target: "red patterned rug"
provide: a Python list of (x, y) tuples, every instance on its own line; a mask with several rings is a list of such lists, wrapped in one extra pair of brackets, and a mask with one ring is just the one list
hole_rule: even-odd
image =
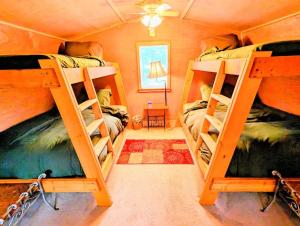
[(193, 161), (187, 145), (184, 139), (166, 139), (162, 140), (126, 140), (117, 163), (120, 164), (193, 164)]

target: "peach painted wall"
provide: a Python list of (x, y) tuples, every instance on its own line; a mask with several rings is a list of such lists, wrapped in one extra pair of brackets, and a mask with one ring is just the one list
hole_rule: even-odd
[[(261, 86), (259, 90), (259, 95), (263, 103), (288, 112), (300, 115), (300, 77), (296, 77), (292, 78), (267, 78), (263, 79)], [(288, 40), (300, 39), (300, 29), (298, 29), (300, 26), (300, 14), (298, 15), (292, 16), (258, 28), (244, 32), (242, 32), (242, 38), (249, 38), (253, 43), (257, 43), (273, 41)]]
[[(49, 89), (14, 89), (0, 88), (0, 131), (4, 130), (10, 126), (39, 114), (48, 110), (54, 106), (54, 103), (51, 95)], [(38, 34), (18, 29), (4, 25), (0, 25), (0, 55), (19, 54), (29, 54), (52, 53), (56, 53), (61, 40), (51, 38)]]
[[(215, 29), (204, 27), (199, 24), (187, 21), (176, 19), (165, 19), (161, 25), (156, 30), (156, 37), (149, 37), (147, 29), (139, 22), (131, 23), (127, 23), (113, 28), (84, 38), (80, 41), (85, 41), (89, 40), (98, 41), (103, 45), (104, 51), (104, 58), (109, 61), (113, 61), (119, 63), (126, 92), (129, 110), (132, 115), (143, 113), (143, 107), (148, 100), (159, 103), (164, 101), (164, 93), (138, 93), (138, 75), (136, 49), (136, 42), (143, 41), (158, 41), (165, 40), (171, 42), (170, 56), (171, 74), (171, 92), (168, 92), (168, 100), (170, 119), (176, 119), (179, 108), (184, 82), (186, 72), (189, 60), (196, 58), (200, 52), (200, 41), (204, 38), (211, 37), (218, 33), (222, 33), (221, 29), (217, 31)], [(199, 97), (199, 87), (192, 88), (193, 96)]]

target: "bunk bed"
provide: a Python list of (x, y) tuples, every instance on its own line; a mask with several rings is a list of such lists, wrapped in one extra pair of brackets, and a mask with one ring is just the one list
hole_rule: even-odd
[[(187, 124), (187, 118), (182, 113), (179, 116), (180, 121), (186, 135), (188, 143), (193, 152), (201, 172), (203, 173), (205, 183), (200, 196), (200, 204), (207, 205), (214, 204), (219, 192), (270, 192), (275, 191), (276, 181), (271, 174), (267, 177), (263, 176), (236, 175), (232, 176), (230, 169), (234, 155), (238, 150), (237, 146), (240, 138), (243, 133), (244, 126), (259, 88), (261, 82), (264, 77), (280, 77), (284, 76), (289, 77), (300, 76), (300, 41), (293, 41), (289, 42), (284, 42), (254, 45), (226, 51), (212, 51), (202, 54), (196, 61), (190, 61), (187, 71), (181, 105), (182, 109), (187, 102), (195, 71), (212, 72), (216, 74), (212, 89), (212, 92), (207, 103), (201, 102), (197, 104), (201, 105), (195, 114), (202, 114), (202, 122), (198, 124), (199, 134), (193, 136)], [(231, 97), (220, 94), (227, 74), (237, 76), (237, 80)], [(300, 182), (299, 173), (299, 163), (296, 162), (296, 169), (294, 169), (294, 176), (286, 180), (293, 182)], [(223, 111), (222, 117), (220, 117), (220, 111)]]
[[(109, 206), (112, 204), (111, 199), (105, 184), (105, 181), (113, 164), (117, 151), (120, 150), (125, 138), (125, 130), (116, 137), (112, 137), (108, 130), (107, 124), (109, 115), (105, 115), (101, 109), (94, 86), (93, 79), (104, 79), (110, 76), (114, 76), (114, 80), (118, 93), (120, 105), (127, 106), (123, 84), (118, 64), (115, 63), (107, 64), (101, 59), (96, 57), (71, 57), (53, 54), (51, 55), (38, 55), (4, 56), (0, 56), (0, 87), (9, 89), (44, 88), (49, 88), (57, 107), (61, 117), (50, 117), (51, 113), (47, 112), (42, 115), (37, 116), (46, 130), (54, 124), (60, 124), (57, 129), (60, 133), (65, 127), (72, 145), (68, 149), (66, 144), (58, 144), (58, 148), (61, 153), (60, 157), (55, 155), (55, 151), (52, 152), (46, 161), (57, 161), (61, 164), (64, 159), (57, 159), (67, 154), (69, 158), (78, 169), (71, 172), (71, 176), (61, 165), (63, 175), (68, 177), (50, 178), (42, 179), (41, 183), (45, 192), (93, 192), (98, 206)], [(87, 95), (87, 99), (82, 102), (78, 103), (72, 85), (82, 83)], [(33, 183), (37, 178), (26, 179), (22, 179), (1, 178), (0, 184)], [(28, 135), (28, 131), (24, 131), (25, 127), (17, 125), (16, 129), (7, 131), (17, 131), (21, 140), (24, 135)], [(2, 128), (8, 128), (7, 122), (0, 117)], [(19, 123), (18, 115), (11, 115), (12, 118), (16, 118), (15, 122)], [(100, 136), (91, 137), (97, 131)], [(38, 121), (23, 122), (29, 124)], [(42, 131), (40, 127), (36, 130)], [(58, 167), (56, 163), (52, 166)], [(69, 177), (75, 175), (80, 177)], [(22, 127), (23, 131), (18, 131)]]

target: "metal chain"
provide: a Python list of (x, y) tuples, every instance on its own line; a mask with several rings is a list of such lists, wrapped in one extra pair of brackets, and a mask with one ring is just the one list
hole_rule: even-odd
[(40, 175), (39, 176), (37, 180), (37, 181), (32, 183), (29, 187), (26, 192), (21, 193), (17, 201), (13, 204), (9, 205), (7, 209), (5, 214), (0, 218), (0, 225), (7, 225), (9, 226), (16, 225), (18, 222), (29, 208), (31, 206), (37, 201), (40, 196), (42, 196), (43, 201), (45, 202), (47, 206), (54, 210), (58, 210), (60, 209), (56, 207), (56, 202), (57, 198), (55, 193), (54, 199), (54, 203), (52, 206), (47, 199), (46, 199), (44, 190), (41, 181), (43, 180), (42, 179), (46, 178), (46, 174), (44, 173)]

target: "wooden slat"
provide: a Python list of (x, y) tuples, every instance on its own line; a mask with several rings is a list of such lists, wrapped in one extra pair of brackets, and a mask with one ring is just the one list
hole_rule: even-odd
[(259, 57), (255, 59), (253, 66), (251, 70), (250, 77), (254, 78), (271, 77), (287, 77), (300, 76), (300, 56), (276, 56), (274, 57)]
[(107, 178), (112, 167), (113, 161), (113, 153), (111, 152), (109, 152), (107, 156), (106, 157), (106, 158), (102, 164), (101, 169), (104, 179), (108, 179)]
[[(96, 192), (100, 190), (100, 188), (98, 187), (96, 179), (90, 178), (52, 178), (50, 179), (42, 179), (42, 184), (45, 191), (46, 192)], [(0, 184), (30, 184), (36, 181), (36, 179), (0, 179)]]
[(203, 140), (211, 152), (213, 153), (215, 152), (216, 144), (216, 143), (209, 134), (205, 133), (200, 133), (200, 135)]
[(0, 87), (3, 88), (29, 88), (56, 87), (60, 86), (54, 70), (52, 69), (22, 69), (20, 70), (0, 70)]
[(225, 74), (239, 75), (246, 61), (246, 58), (240, 58), (238, 59), (226, 59), (222, 60), (206, 61), (195, 61), (193, 65), (193, 70), (205, 71), (212, 72), (218, 72), (219, 70), (219, 66), (221, 61), (223, 61), (225, 62), (225, 66), (224, 70)]
[[(116, 69), (112, 66), (103, 66), (101, 67), (87, 67), (86, 70), (87, 70), (89, 74), (91, 79), (95, 79), (101, 77), (110, 76), (115, 74), (116, 73)], [(65, 73), (68, 80), (70, 84), (74, 84), (76, 83), (83, 82), (85, 79), (83, 71), (83, 68), (63, 68), (64, 73)]]
[(213, 116), (209, 115), (206, 114), (205, 117), (216, 129), (220, 132), (222, 128), (222, 122)]
[(97, 119), (90, 123), (86, 128), (87, 131), (90, 136), (103, 122), (104, 121), (102, 117), (101, 119)]
[(98, 157), (107, 143), (109, 139), (109, 137), (104, 137), (100, 138), (96, 145), (94, 147), (95, 153), (97, 157)]
[(102, 77), (111, 76), (116, 74), (116, 68), (113, 66), (104, 66), (102, 67), (88, 67), (87, 70), (89, 75), (92, 80), (98, 78)]
[[(224, 192), (274, 192), (276, 184), (276, 180), (272, 178), (232, 178), (228, 177), (230, 178), (214, 178), (213, 181), (211, 188), (213, 191)], [(300, 183), (300, 178), (286, 178), (285, 180), (288, 182), (295, 182)]]
[(198, 164), (201, 171), (202, 171), (203, 175), (206, 175), (207, 172), (209, 167), (207, 163), (201, 158), (201, 154), (199, 153), (196, 155), (198, 156), (197, 159)]
[(95, 99), (89, 99), (89, 100), (82, 102), (84, 103), (79, 104), (79, 108), (81, 112), (82, 111), (86, 109), (94, 104), (99, 100)]
[(231, 101), (231, 99), (223, 95), (219, 94), (211, 94), (211, 97), (216, 100), (225, 105), (229, 106)]

